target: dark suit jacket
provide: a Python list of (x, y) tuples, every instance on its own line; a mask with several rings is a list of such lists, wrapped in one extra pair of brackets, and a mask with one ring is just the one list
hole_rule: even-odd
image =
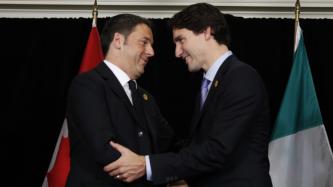
[(268, 187), (272, 186), (269, 174), (268, 146), (269, 136), (269, 111), (268, 100), (263, 82), (257, 72), (247, 64), (241, 62), (232, 54), (220, 67), (214, 79), (202, 110), (199, 109), (199, 96), (197, 102), (197, 106), (194, 113), (192, 127), (190, 131), (191, 136), (190, 145), (182, 149), (178, 154), (172, 153), (167, 153), (154, 155), (150, 155), (153, 179), (154, 183), (163, 183), (184, 178), (186, 179), (190, 186), (207, 187), (215, 187), (219, 186), (228, 187)]
[[(174, 134), (160, 113), (158, 108), (152, 96), (139, 87), (138, 89), (140, 101), (144, 109), (145, 120), (145, 124), (140, 120), (140, 116), (135, 112), (122, 86), (109, 68), (102, 62), (93, 70), (79, 75), (74, 79), (69, 90), (68, 99), (68, 122), (70, 145), (70, 156), (71, 158), (70, 171), (67, 181), (67, 187), (74, 187), (87, 186), (91, 187), (118, 186), (129, 186), (142, 187), (151, 186), (151, 183), (147, 182), (145, 176), (134, 183), (128, 184), (115, 179), (103, 171), (103, 167), (109, 163), (117, 160), (120, 156), (119, 152), (112, 148), (109, 143), (110, 139), (127, 147), (134, 152), (144, 154), (142, 150), (150, 150), (150, 153), (157, 153), (166, 151)], [(142, 138), (148, 138), (149, 143), (142, 143)]]

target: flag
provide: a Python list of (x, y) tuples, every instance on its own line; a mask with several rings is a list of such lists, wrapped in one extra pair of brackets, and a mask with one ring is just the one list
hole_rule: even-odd
[[(69, 172), (70, 166), (70, 156), (69, 154), (70, 150), (69, 143), (67, 121), (65, 117), (65, 119), (60, 134), (58, 138), (57, 142), (47, 174), (41, 187), (65, 187), (66, 180)], [(79, 73), (85, 72), (89, 70), (94, 68), (97, 64), (103, 60), (103, 54), (101, 46), (99, 34), (96, 25), (96, 19), (93, 19), (92, 29), (91, 29), (89, 37), (87, 42), (86, 47), (83, 58), (80, 68)]]
[(269, 145), (270, 173), (274, 187), (333, 187), (333, 158), (331, 149), (323, 122), (313, 82), (301, 28), (298, 22), (296, 24), (296, 32), (295, 47), (293, 63), (289, 79), (275, 124), (272, 134), (271, 141)]

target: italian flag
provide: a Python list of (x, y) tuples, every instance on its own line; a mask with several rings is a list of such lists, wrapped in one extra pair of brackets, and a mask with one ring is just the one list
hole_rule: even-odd
[(271, 141), (269, 145), (270, 173), (274, 187), (333, 187), (333, 158), (331, 149), (323, 122), (313, 82), (310, 68), (304, 43), (303, 34), (298, 22), (296, 22), (296, 33), (294, 59), (290, 76), (272, 134)]

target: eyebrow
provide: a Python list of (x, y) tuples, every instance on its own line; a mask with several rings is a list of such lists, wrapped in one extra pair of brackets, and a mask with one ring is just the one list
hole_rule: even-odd
[(174, 38), (174, 42), (180, 41), (182, 38), (182, 36), (176, 36), (178, 37)]
[(145, 36), (141, 39), (146, 40), (150, 41), (149, 42), (153, 44), (153, 40), (148, 37)]

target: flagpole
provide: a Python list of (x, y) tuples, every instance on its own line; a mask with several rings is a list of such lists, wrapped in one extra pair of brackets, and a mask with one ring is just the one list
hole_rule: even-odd
[(93, 27), (96, 27), (98, 14), (98, 9), (97, 0), (94, 0), (93, 11), (92, 10), (93, 21), (92, 25), (93, 23)]
[(294, 37), (294, 49), (296, 49), (297, 45), (296, 47), (296, 43), (297, 37), (296, 39), (297, 33), (297, 29), (299, 24), (300, 8), (300, 0), (296, 0), (295, 7), (295, 22)]

